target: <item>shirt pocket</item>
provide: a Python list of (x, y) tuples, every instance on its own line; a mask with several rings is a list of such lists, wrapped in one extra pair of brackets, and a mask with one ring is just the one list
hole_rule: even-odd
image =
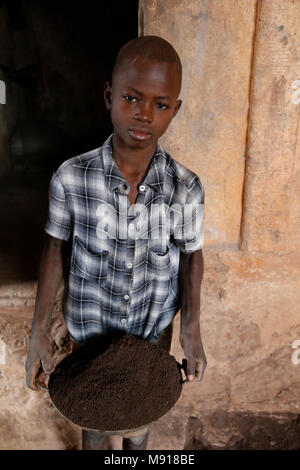
[(96, 254), (89, 251), (83, 244), (77, 236), (75, 235), (73, 252), (71, 264), (71, 273), (75, 275), (90, 281), (99, 283), (106, 278), (107, 274), (108, 266), (108, 251), (101, 251)]
[(169, 281), (171, 276), (170, 265), (170, 260), (169, 249), (167, 249), (167, 252), (163, 254), (155, 252), (153, 249), (149, 248), (148, 255), (148, 270), (149, 280)]

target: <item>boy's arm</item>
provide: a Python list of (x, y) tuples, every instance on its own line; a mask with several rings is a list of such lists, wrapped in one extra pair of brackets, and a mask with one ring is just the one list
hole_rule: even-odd
[(193, 253), (189, 254), (180, 253), (179, 282), (181, 302), (180, 334), (179, 336), (180, 342), (187, 360), (186, 372), (189, 382), (195, 378), (201, 381), (207, 363), (200, 335), (200, 291), (204, 268), (202, 251), (201, 249)]
[(26, 385), (37, 392), (38, 389), (36, 381), (43, 383), (43, 379), (44, 373), (50, 373), (53, 369), (53, 359), (52, 346), (49, 337), (52, 310), (54, 305), (59, 287), (63, 277), (63, 260), (62, 251), (63, 241), (53, 237), (47, 234), (45, 240), (41, 257), (39, 270), (38, 285), (29, 349), (25, 367), (26, 371)]

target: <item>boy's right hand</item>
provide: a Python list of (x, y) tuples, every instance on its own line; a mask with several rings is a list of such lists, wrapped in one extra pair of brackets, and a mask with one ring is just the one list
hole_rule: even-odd
[(50, 341), (48, 337), (43, 335), (38, 335), (38, 337), (33, 336), (30, 345), (25, 366), (26, 372), (26, 386), (33, 390), (37, 391), (45, 387), (44, 379), (46, 374), (50, 374), (54, 370), (54, 366), (52, 346)]

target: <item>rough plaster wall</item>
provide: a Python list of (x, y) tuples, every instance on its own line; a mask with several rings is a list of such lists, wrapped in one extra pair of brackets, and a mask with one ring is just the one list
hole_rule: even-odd
[(299, 140), (300, 134), (299, 123), (300, 111), (297, 94), (300, 84), (294, 83), (299, 79), (300, 61), (300, 39), (299, 20), (300, 6), (299, 1), (258, 1), (258, 11), (257, 28), (249, 121), (243, 227), (243, 248), (253, 251), (271, 252), (300, 250), (300, 214), (299, 210), (300, 192), (299, 184), (300, 176), (300, 149)]
[(246, 2), (233, 0), (221, 1), (151, 1), (140, 1), (140, 33), (159, 35), (173, 43), (181, 58), (183, 67), (183, 84), (181, 94), (183, 105), (163, 141), (172, 151), (173, 156), (200, 175), (205, 188), (206, 197), (213, 209), (206, 212), (206, 244), (219, 243), (236, 246), (239, 242), (243, 181), (245, 158), (245, 144), (246, 140), (252, 53), (252, 45), (255, 21), (256, 1), (252, 0)]
[[(34, 392), (25, 387), (25, 363), (29, 341), (33, 310), (33, 305), (36, 289), (34, 284), (19, 286), (17, 296), (14, 289), (4, 289), (1, 285), (0, 350), (0, 450), (23, 450), (80, 449), (81, 441), (81, 431), (59, 416), (52, 406), (46, 393), (42, 391)], [(60, 310), (60, 292), (54, 311), (51, 333), (56, 363), (63, 357), (70, 352), (70, 344), (68, 336)]]

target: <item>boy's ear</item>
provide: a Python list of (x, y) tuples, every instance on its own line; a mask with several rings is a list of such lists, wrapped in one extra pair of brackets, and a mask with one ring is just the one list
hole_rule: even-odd
[(182, 104), (182, 100), (177, 100), (175, 106), (174, 110), (173, 117), (174, 118), (178, 112)]
[(104, 85), (104, 99), (106, 106), (107, 109), (110, 109), (111, 107), (111, 86), (109, 82), (107, 80)]

